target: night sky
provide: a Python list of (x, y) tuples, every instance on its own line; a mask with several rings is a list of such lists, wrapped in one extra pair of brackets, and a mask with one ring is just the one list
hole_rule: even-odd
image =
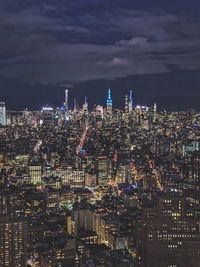
[(64, 99), (64, 89), (68, 88), (70, 92), (70, 102), (72, 106), (75, 95), (81, 107), (86, 94), (90, 104), (105, 104), (107, 88), (111, 86), (114, 107), (124, 107), (124, 95), (133, 89), (134, 101), (138, 104), (152, 104), (155, 100), (160, 108), (179, 110), (186, 109), (189, 105), (200, 111), (200, 0), (195, 0), (91, 0), (0, 0), (0, 101), (6, 101), (7, 108), (20, 110), (26, 107), (33, 109), (39, 108), (45, 104), (56, 106), (61, 105)]

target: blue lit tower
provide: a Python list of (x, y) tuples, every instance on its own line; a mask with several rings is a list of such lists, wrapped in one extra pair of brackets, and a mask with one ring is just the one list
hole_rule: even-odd
[(107, 103), (107, 113), (109, 117), (112, 117), (112, 103), (111, 94), (111, 90), (109, 87), (108, 91), (108, 95), (106, 103)]
[(132, 112), (133, 106), (133, 101), (132, 94), (132, 90), (130, 90), (129, 99), (128, 106), (129, 112)]
[(107, 104), (107, 109), (109, 105), (110, 106), (112, 107), (112, 103), (111, 94), (111, 90), (109, 87), (108, 91)]

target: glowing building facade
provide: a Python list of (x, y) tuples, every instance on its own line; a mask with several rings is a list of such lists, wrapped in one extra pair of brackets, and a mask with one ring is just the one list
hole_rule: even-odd
[(6, 107), (4, 102), (0, 102), (0, 125), (5, 126), (6, 124)]
[(132, 94), (132, 90), (130, 90), (129, 99), (128, 106), (129, 112), (132, 112), (133, 106), (133, 101)]
[(109, 118), (113, 117), (112, 116), (112, 101), (111, 94), (111, 90), (109, 87), (108, 91), (108, 95), (106, 103), (107, 105), (107, 113)]

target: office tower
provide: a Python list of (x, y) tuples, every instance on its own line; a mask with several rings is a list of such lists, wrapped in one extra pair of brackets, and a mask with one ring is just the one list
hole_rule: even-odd
[(109, 87), (108, 91), (108, 95), (106, 105), (107, 103), (107, 113), (109, 118), (113, 117), (112, 116), (112, 101), (111, 94), (111, 90)]
[(129, 112), (132, 112), (133, 106), (132, 92), (132, 90), (130, 90), (129, 99), (128, 106)]
[(26, 266), (26, 250), (28, 242), (27, 241), (27, 224), (25, 221), (16, 219), (10, 219), (9, 216), (0, 216), (0, 267), (13, 267), (15, 266), (22, 267)]
[(66, 89), (65, 92), (65, 107), (67, 111), (68, 109), (68, 89)]
[(0, 125), (5, 126), (6, 124), (6, 109), (5, 102), (0, 102)]
[(42, 175), (42, 166), (40, 165), (30, 165), (29, 168), (31, 183), (35, 184), (39, 181), (41, 181)]
[[(56, 242), (56, 244), (52, 243), (50, 246), (52, 247), (47, 251), (43, 250), (45, 249), (40, 249), (38, 253), (39, 257), (39, 265), (37, 265), (37, 266), (44, 267), (58, 267), (73, 266), (77, 266), (75, 265), (76, 251), (76, 240), (71, 238), (67, 239), (57, 237)], [(31, 266), (36, 266), (36, 265), (35, 264)]]
[(200, 245), (198, 221), (195, 216), (187, 207), (186, 199), (179, 194), (181, 193), (168, 193), (156, 197), (154, 205), (151, 207), (149, 202), (149, 207), (143, 208), (142, 217), (137, 229), (137, 257), (141, 267), (174, 266), (188, 267), (189, 266), (195, 267), (199, 266), (200, 258)]
[(76, 98), (74, 98), (74, 109), (73, 107), (74, 111), (77, 110), (77, 105)]
[(153, 122), (157, 121), (156, 120), (157, 111), (157, 107), (156, 103), (154, 103), (153, 112)]
[(183, 146), (182, 153), (183, 157), (190, 156), (192, 156), (195, 151), (199, 151), (199, 142), (193, 141), (192, 142), (185, 144), (183, 144)]
[(128, 113), (128, 107), (129, 109), (128, 100), (128, 95), (125, 95), (125, 113)]
[(69, 121), (67, 120), (69, 120), (68, 111), (69, 108), (68, 103), (68, 89), (66, 89), (65, 92), (65, 99), (64, 106), (65, 116), (65, 120)]
[(43, 108), (41, 112), (41, 119), (43, 123), (41, 123), (45, 126), (49, 126), (53, 125), (53, 119), (54, 111), (52, 107), (49, 107), (47, 106)]
[(200, 201), (200, 156), (200, 152), (198, 151), (196, 151), (191, 154), (193, 155), (189, 155), (183, 159), (182, 165), (183, 183), (183, 189), (185, 193), (187, 199), (191, 204), (195, 205), (199, 205)]
[(88, 115), (88, 105), (87, 98), (85, 95), (85, 100), (83, 105), (82, 110), (85, 115)]
[(83, 209), (72, 210), (71, 217), (71, 228), (72, 234), (73, 236), (77, 236), (79, 230), (80, 231), (82, 229), (86, 230), (84, 231), (89, 231), (93, 230), (93, 214), (91, 210), (87, 208)]
[(108, 160), (106, 156), (99, 156), (97, 159), (97, 166), (96, 166), (98, 178), (98, 185), (101, 186), (106, 186), (108, 183)]

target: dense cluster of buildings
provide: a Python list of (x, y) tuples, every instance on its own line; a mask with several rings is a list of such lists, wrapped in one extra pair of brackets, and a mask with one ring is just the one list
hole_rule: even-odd
[(87, 97), (81, 109), (74, 100), (74, 109), (70, 109), (68, 102), (68, 90), (65, 91), (65, 100), (62, 107), (55, 109), (48, 106), (39, 111), (14, 111), (6, 110), (5, 103), (0, 102), (0, 267), (29, 266), (47, 267), (78, 266), (100, 267), (107, 266), (126, 267), (130, 266), (143, 267), (198, 267), (200, 260), (200, 153), (199, 149), (200, 135), (200, 115), (190, 108), (185, 112), (177, 112), (157, 111), (156, 103), (151, 107), (134, 105), (132, 90), (125, 98), (123, 110), (113, 108), (111, 93), (109, 89), (105, 108), (99, 105), (88, 111)]

